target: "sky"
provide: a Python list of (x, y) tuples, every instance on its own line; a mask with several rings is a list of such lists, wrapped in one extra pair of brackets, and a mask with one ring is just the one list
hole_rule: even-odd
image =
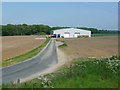
[(0, 0), (3, 2), (119, 2), (119, 0)]
[(115, 30), (118, 29), (118, 3), (116, 2), (78, 2), (3, 2), (2, 5), (2, 24), (24, 24), (22, 23), (31, 24), (43, 24), (51, 26), (60, 26), (77, 27), (91, 27), (101, 29)]

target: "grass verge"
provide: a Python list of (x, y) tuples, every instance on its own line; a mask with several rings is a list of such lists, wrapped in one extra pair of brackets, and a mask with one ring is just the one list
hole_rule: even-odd
[(7, 66), (12, 65), (25, 60), (31, 58), (36, 55), (46, 46), (50, 39), (48, 37), (45, 42), (38, 47), (24, 54), (11, 58), (7, 60), (2, 61), (2, 67), (3, 67)]
[(68, 45), (64, 42), (63, 44), (58, 46), (60, 48), (68, 47), (66, 46)]
[(3, 85), (3, 88), (116, 88), (120, 87), (118, 85), (119, 78), (118, 75), (120, 72), (119, 68), (120, 68), (119, 64), (120, 62), (120, 57), (118, 56), (114, 56), (110, 58), (95, 59), (97, 58), (89, 58), (77, 59), (73, 61), (73, 63), (69, 66), (65, 66), (63, 67), (59, 70), (53, 73), (42, 76), (40, 76), (37, 78), (27, 82), (19, 84), (12, 84), (14, 83)]
[(64, 43), (63, 44), (58, 46), (58, 48), (62, 48), (67, 47), (67, 45), (65, 41), (59, 40), (57, 39), (56, 41)]

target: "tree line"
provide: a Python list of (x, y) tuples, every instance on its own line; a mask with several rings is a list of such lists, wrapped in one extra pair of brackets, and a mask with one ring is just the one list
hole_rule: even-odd
[(79, 29), (90, 30), (92, 34), (118, 34), (118, 31), (116, 30), (99, 30), (95, 28), (80, 27), (80, 29), (78, 26)]
[[(10, 24), (6, 24), (8, 25), (2, 25), (2, 36), (7, 36), (22, 35), (43, 35), (50, 34), (51, 31), (54, 30), (66, 28), (71, 28), (69, 27), (57, 27), (59, 26), (55, 27), (51, 27), (47, 25), (34, 25), (20, 24), (16, 25)], [(95, 28), (80, 27), (75, 27), (81, 29), (89, 30), (93, 33), (91, 34), (100, 34), (98, 33), (102, 34), (106, 34), (107, 33), (112, 34), (113, 33), (117, 33), (117, 31), (102, 30), (99, 30)]]

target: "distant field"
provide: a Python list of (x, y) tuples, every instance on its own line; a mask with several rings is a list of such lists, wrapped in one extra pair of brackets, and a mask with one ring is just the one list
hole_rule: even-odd
[(114, 34), (92, 34), (92, 37), (103, 36), (118, 36), (118, 34), (116, 33)]
[(4, 36), (6, 37), (2, 37), (2, 60), (6, 60), (6, 59), (14, 57), (20, 55), (29, 51), (32, 50), (32, 49), (37, 47), (41, 45), (45, 40), (46, 39), (39, 39), (42, 37), (38, 36)]
[(67, 47), (60, 48), (67, 54), (68, 59), (72, 59), (71, 60), (75, 58), (84, 57), (82, 58), (87, 57), (95, 57), (99, 58), (104, 57), (109, 57), (113, 55), (118, 55), (118, 37), (116, 36), (100, 36), (98, 37), (84, 38), (68, 39), (59, 39), (61, 40), (65, 42), (66, 42), (67, 46)]

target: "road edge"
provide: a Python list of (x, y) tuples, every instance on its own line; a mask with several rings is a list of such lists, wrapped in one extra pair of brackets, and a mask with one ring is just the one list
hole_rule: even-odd
[(36, 55), (31, 58), (25, 60), (21, 62), (19, 62), (15, 64), (3, 67), (0, 67), (0, 69), (8, 68), (9, 67), (23, 63), (31, 60), (35, 58), (41, 54), (49, 45), (51, 41), (51, 39), (50, 39), (46, 46)]

